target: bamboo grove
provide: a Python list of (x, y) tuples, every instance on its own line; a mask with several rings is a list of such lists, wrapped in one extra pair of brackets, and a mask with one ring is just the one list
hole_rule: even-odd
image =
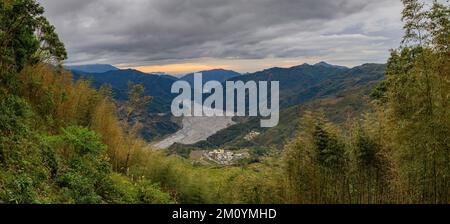
[(296, 140), (286, 147), (286, 154), (285, 158), (289, 192), (289, 201), (298, 203), (450, 203), (449, 191), (450, 175), (450, 61), (450, 9), (448, 4), (435, 2), (430, 7), (417, 0), (404, 0), (403, 18), (405, 34), (401, 47), (392, 51), (387, 65), (386, 80), (378, 85), (373, 94), (373, 112), (366, 114), (359, 119), (350, 119), (344, 127), (336, 127), (324, 119), (322, 115), (305, 114), (301, 126), (303, 130)]

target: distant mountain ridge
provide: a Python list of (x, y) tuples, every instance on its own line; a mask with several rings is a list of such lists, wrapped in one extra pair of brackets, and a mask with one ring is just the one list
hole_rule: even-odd
[(120, 69), (110, 64), (87, 64), (85, 65), (81, 65), (67, 66), (63, 66), (68, 70), (77, 71), (91, 73), (102, 73), (110, 71), (116, 71)]
[(323, 66), (325, 67), (334, 68), (332, 67), (337, 68), (348, 69), (348, 67), (344, 66), (335, 65), (327, 63), (327, 62), (322, 61), (313, 65), (316, 66)]
[(312, 88), (325, 80), (335, 80), (339, 74), (343, 74), (351, 69), (340, 66), (332, 66), (328, 64), (325, 67), (323, 63), (314, 65), (306, 64), (295, 66), (288, 68), (281, 68), (277, 67), (268, 69), (258, 72), (244, 75), (230, 79), (229, 81), (241, 81), (245, 82), (252, 81), (279, 81), (280, 87), (280, 107), (284, 108), (290, 106), (303, 103), (305, 101), (315, 96), (318, 90)]
[[(202, 71), (197, 73), (202, 73), (203, 83), (205, 83), (209, 81), (217, 81), (222, 83), (222, 82), (226, 81), (235, 77), (241, 76), (241, 74), (237, 72), (231, 70), (219, 69), (214, 69), (212, 70)], [(189, 82), (192, 86), (194, 82), (194, 73), (192, 73), (184, 76), (179, 79), (182, 80)]]

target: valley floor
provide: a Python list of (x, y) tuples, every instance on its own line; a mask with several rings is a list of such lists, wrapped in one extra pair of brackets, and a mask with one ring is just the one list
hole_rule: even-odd
[[(182, 122), (183, 128), (179, 131), (157, 143), (152, 146), (158, 149), (165, 149), (171, 146), (176, 143), (185, 144), (194, 144), (201, 141), (205, 140), (219, 131), (227, 128), (235, 124), (231, 117), (208, 117), (205, 116), (201, 117), (184, 117)], [(208, 110), (212, 110), (209, 107)]]

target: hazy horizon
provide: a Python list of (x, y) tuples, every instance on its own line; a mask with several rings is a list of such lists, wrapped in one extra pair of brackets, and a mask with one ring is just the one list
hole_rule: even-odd
[[(138, 67), (123, 67), (111, 64), (105, 63), (83, 64), (65, 64), (65, 66), (76, 66), (97, 65), (111, 65), (121, 70), (132, 69), (145, 73), (152, 74), (162, 74), (171, 75), (176, 77), (180, 77), (194, 73), (215, 70), (227, 70), (237, 72), (243, 74), (245, 74), (250, 73), (248, 74), (259, 72), (267, 69), (276, 68), (291, 68), (297, 66), (304, 65), (302, 64), (315, 65), (321, 63), (326, 63), (335, 66), (342, 66), (346, 67), (350, 69), (367, 63), (360, 64), (353, 66), (349, 66), (332, 63), (331, 63), (327, 61), (318, 61), (314, 62), (305, 62), (297, 64), (286, 66), (275, 66), (264, 68), (260, 70), (257, 70), (249, 72), (240, 72), (240, 71), (222, 67), (208, 67), (204, 69), (193, 70), (185, 73), (174, 73), (158, 71), (152, 71), (154, 70), (146, 71), (145, 69), (141, 69)], [(385, 64), (385, 62), (383, 63), (373, 63), (376, 64)]]

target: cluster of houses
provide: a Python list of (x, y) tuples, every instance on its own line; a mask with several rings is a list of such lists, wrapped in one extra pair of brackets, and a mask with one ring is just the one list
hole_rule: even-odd
[(225, 165), (225, 166), (234, 164), (238, 161), (246, 158), (249, 157), (249, 153), (235, 153), (231, 151), (220, 149), (219, 150), (209, 151), (195, 151), (191, 153), (191, 158), (195, 159), (199, 159), (204, 158), (210, 161), (220, 165)]

